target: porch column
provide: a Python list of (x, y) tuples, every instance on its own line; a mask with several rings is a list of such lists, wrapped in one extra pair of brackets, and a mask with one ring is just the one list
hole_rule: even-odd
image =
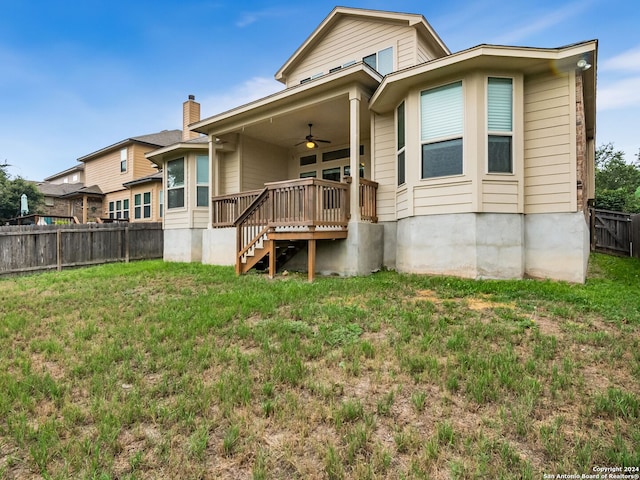
[(211, 135), (209, 137), (209, 179), (208, 177), (209, 187), (208, 212), (209, 212), (208, 223), (208, 229), (213, 228), (212, 223), (212, 197), (219, 195), (218, 177), (219, 165), (218, 156), (216, 151), (215, 136)]
[(361, 218), (360, 211), (360, 202), (359, 198), (360, 182), (359, 172), (360, 130), (360, 110), (361, 92), (356, 89), (352, 89), (349, 94), (350, 112), (350, 171), (352, 179), (350, 201), (350, 222), (359, 222)]
[(83, 195), (82, 204), (83, 206), (82, 221), (83, 225), (88, 223), (88, 199), (87, 194)]

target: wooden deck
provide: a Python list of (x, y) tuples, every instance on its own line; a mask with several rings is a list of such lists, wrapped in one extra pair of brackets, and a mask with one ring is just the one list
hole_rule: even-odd
[[(346, 239), (350, 214), (350, 177), (346, 183), (310, 178), (268, 183), (263, 190), (215, 197), (212, 200), (212, 223), (214, 228), (235, 227), (237, 231), (236, 242), (236, 274), (246, 273), (266, 256), (269, 255), (269, 277), (275, 276), (276, 242), (306, 240), (308, 244), (308, 259), (309, 281), (314, 279), (316, 240)], [(377, 222), (376, 209), (376, 199), (377, 183), (360, 178), (359, 198), (360, 214), (363, 221)]]

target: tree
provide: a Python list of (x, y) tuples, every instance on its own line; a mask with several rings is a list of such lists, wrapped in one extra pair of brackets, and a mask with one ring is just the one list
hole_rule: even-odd
[(38, 212), (43, 203), (43, 196), (34, 183), (26, 181), (20, 177), (11, 178), (7, 171), (8, 165), (0, 165), (0, 220), (5, 221), (20, 215), (21, 197), (25, 193), (28, 199), (30, 213)]
[(636, 154), (636, 160), (630, 164), (625, 161), (623, 151), (616, 151), (612, 143), (608, 143), (597, 148), (595, 155), (595, 164), (596, 170), (595, 174), (596, 194), (595, 204), (596, 208), (633, 213), (640, 213), (640, 198), (636, 197), (635, 193), (640, 186), (640, 159)]

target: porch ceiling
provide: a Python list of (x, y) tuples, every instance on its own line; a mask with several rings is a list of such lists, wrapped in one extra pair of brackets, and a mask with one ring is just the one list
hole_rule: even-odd
[[(350, 108), (350, 97), (356, 94), (360, 94), (360, 138), (370, 138), (370, 127), (369, 100), (382, 78), (379, 74), (364, 64), (357, 64), (341, 71), (332, 73), (320, 78), (282, 91), (271, 96), (204, 120), (190, 126), (192, 130), (214, 136), (222, 140), (224, 148), (232, 148), (238, 133), (286, 148), (293, 148), (295, 144), (304, 141), (309, 132), (308, 123), (313, 124), (312, 132), (315, 138), (331, 140), (331, 145), (342, 145), (349, 142)], [(304, 145), (295, 147), (304, 150)]]
[[(324, 147), (332, 145), (340, 145), (349, 143), (350, 133), (349, 129), (350, 121), (349, 99), (347, 94), (341, 96), (303, 107), (251, 123), (235, 129), (229, 133), (234, 134), (239, 133), (260, 140), (286, 148), (293, 148), (301, 150), (306, 150), (305, 144), (294, 146), (304, 141), (309, 132), (308, 124), (313, 124), (312, 133), (314, 137), (319, 139), (330, 140), (332, 144), (320, 144)], [(360, 138), (370, 138), (370, 121), (367, 98), (363, 98), (360, 103)], [(233, 137), (223, 133), (219, 138), (224, 141), (232, 141)]]

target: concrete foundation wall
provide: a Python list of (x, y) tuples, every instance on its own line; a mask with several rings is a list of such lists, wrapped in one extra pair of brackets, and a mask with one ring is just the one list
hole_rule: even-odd
[(213, 265), (235, 265), (236, 251), (236, 228), (215, 228), (213, 229), (205, 229), (202, 233), (202, 263)]
[(518, 214), (486, 214), (464, 213), (412, 217), (399, 220), (397, 230), (396, 267), (399, 272), (450, 275), (470, 278), (522, 278), (524, 271), (524, 253), (523, 249), (524, 227), (522, 216)]
[(531, 277), (561, 280), (577, 283), (585, 283), (590, 250), (589, 235), (589, 228), (582, 212), (574, 213), (536, 214), (525, 215), (525, 243), (527, 247), (525, 259), (525, 273)]
[(176, 262), (200, 262), (202, 259), (202, 229), (164, 229), (164, 248), (163, 257), (165, 261)]

